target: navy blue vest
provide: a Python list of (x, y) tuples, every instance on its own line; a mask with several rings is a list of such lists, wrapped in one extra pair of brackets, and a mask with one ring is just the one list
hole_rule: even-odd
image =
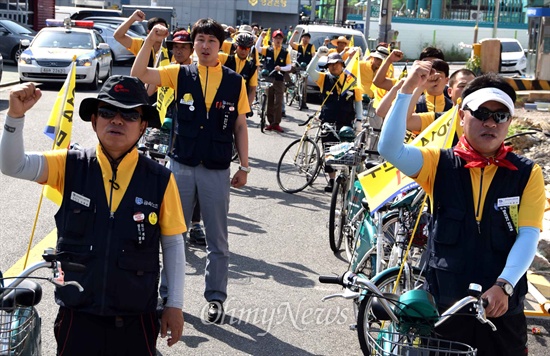
[[(254, 58), (249, 58), (245, 62), (245, 63), (239, 74), (242, 76), (248, 89), (249, 86), (249, 80), (254, 74), (257, 69)], [(236, 62), (235, 55), (231, 55), (233, 56), (228, 56), (224, 66), (236, 72)]]
[[(429, 112), (426, 100), (426, 95), (422, 94), (418, 100), (416, 106), (415, 112), (418, 113)], [(444, 112), (450, 110), (453, 106), (452, 100), (446, 96), (444, 96), (445, 101), (445, 105), (443, 110), (440, 112)]]
[[(157, 290), (159, 275), (159, 252), (160, 237), (159, 216), (160, 208), (170, 177), (170, 171), (157, 163), (140, 155), (133, 176), (121, 202), (115, 213), (111, 215), (104, 187), (101, 170), (96, 155), (95, 148), (69, 152), (66, 161), (64, 195), (62, 204), (55, 217), (58, 234), (57, 253), (62, 255), (61, 259), (83, 264), (88, 268), (83, 272), (75, 272), (65, 271), (65, 279), (78, 281), (84, 288), (83, 293), (72, 287), (57, 288), (55, 294), (57, 303), (62, 306), (97, 315), (134, 315), (155, 311), (157, 302)], [(142, 223), (138, 224), (135, 220), (141, 213), (144, 218)], [(142, 229), (144, 238), (140, 244), (138, 229)]]
[[(481, 222), (478, 227), (475, 217), (475, 205), (472, 195), (472, 186), (469, 169), (463, 168), (465, 162), (453, 153), (452, 149), (441, 150), (434, 186), (433, 203), (434, 223), (429, 245), (429, 264), (427, 276), (428, 289), (434, 296), (439, 306), (445, 308), (467, 295), (468, 283), (479, 283), (484, 291), (488, 290), (496, 281), (503, 269), (508, 255), (517, 235), (516, 229), (506, 222), (510, 214), (508, 207), (497, 208), (497, 199), (508, 197), (521, 197), (529, 178), (534, 162), (509, 152), (506, 157), (517, 167), (517, 171), (502, 168), (498, 168), (487, 193)], [(509, 308), (507, 314), (515, 314), (523, 312), (523, 300), (528, 288), (525, 274), (516, 285), (513, 296), (509, 299)]]
[[(288, 52), (282, 47), (276, 59), (274, 56), (274, 48), (272, 47), (267, 48), (265, 57), (264, 68), (271, 72), (274, 70), (276, 66), (281, 66), (281, 67), (286, 65), (286, 60)], [(284, 74), (275, 72), (273, 75), (273, 78), (278, 81), (284, 81)]]
[(352, 90), (347, 91), (342, 95), (338, 94), (337, 86), (340, 84), (335, 84), (338, 79), (327, 73), (325, 76), (322, 91), (322, 95), (324, 96), (330, 93), (321, 110), (321, 117), (322, 121), (332, 123), (337, 123), (338, 127), (345, 126), (353, 126), (353, 122), (355, 118), (354, 104), (355, 98), (354, 91)]
[(299, 64), (304, 63), (309, 64), (313, 56), (312, 49), (312, 44), (310, 43), (306, 46), (306, 50), (304, 54), (303, 51), (303, 46), (301, 45), (298, 46), (297, 57), (297, 61)]
[[(178, 107), (177, 114), (177, 127), (173, 158), (178, 162), (190, 166), (195, 166), (202, 164), (209, 169), (227, 169), (231, 165), (233, 134), (236, 120), (238, 116), (238, 105), (242, 84), (242, 77), (233, 71), (223, 66), (221, 67), (223, 72), (222, 79), (209, 112), (207, 111), (199, 76), (197, 64), (181, 66), (178, 75), (178, 86), (176, 98)], [(184, 98), (185, 94), (191, 94), (193, 102), (186, 102)]]

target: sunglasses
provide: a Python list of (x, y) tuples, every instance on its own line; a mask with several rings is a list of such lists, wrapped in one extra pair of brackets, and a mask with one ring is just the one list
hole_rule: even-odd
[(127, 109), (119, 108), (111, 106), (98, 107), (98, 116), (99, 116), (105, 119), (110, 119), (114, 118), (118, 113), (124, 121), (131, 122), (135, 122), (141, 118), (141, 114), (137, 110), (133, 109)]
[(243, 50), (248, 50), (252, 48), (250, 47), (238, 46), (237, 45), (238, 49)]
[(487, 121), (488, 119), (492, 117), (496, 124), (500, 124), (509, 121), (512, 116), (509, 112), (497, 111), (492, 111), (484, 107), (480, 107), (474, 111), (467, 107), (463, 109), (471, 112), (472, 116), (479, 120), (483, 122)]

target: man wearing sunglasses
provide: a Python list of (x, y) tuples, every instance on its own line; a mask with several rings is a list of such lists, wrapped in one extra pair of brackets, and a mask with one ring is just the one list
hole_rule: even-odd
[[(185, 273), (185, 258), (182, 234), (186, 229), (180, 200), (174, 176), (168, 169), (138, 153), (136, 145), (147, 126), (160, 127), (157, 110), (148, 105), (148, 97), (143, 83), (136, 78), (125, 76), (112, 76), (104, 84), (97, 98), (85, 98), (78, 109), (81, 119), (91, 123), (99, 142), (96, 148), (48, 151), (41, 153), (25, 152), (22, 131), (26, 112), (32, 108), (41, 97), (41, 91), (31, 83), (16, 86), (11, 90), (3, 135), (0, 144), (0, 168), (4, 174), (45, 184), (60, 192), (64, 199), (55, 217), (58, 237), (56, 250), (62, 262), (66, 260), (86, 265), (85, 272), (65, 271), (65, 280), (80, 282), (84, 289), (83, 293), (72, 287), (56, 289), (55, 298), (60, 307), (54, 326), (58, 354), (73, 355), (147, 355), (154, 354), (159, 328), (163, 338), (171, 331), (167, 342), (170, 347), (180, 340), (183, 328), (183, 281)], [(164, 267), (168, 276), (168, 300), (159, 325), (156, 309), (157, 305), (159, 269), (159, 256), (161, 247)]]
[(439, 308), (443, 309), (467, 295), (469, 282), (482, 285), (483, 296), (488, 302), (486, 314), (498, 330), (493, 332), (489, 325), (479, 323), (473, 315), (456, 316), (436, 331), (442, 338), (465, 343), (477, 348), (480, 355), (527, 355), (527, 328), (523, 305), (527, 289), (526, 272), (535, 255), (545, 206), (545, 190), (541, 168), (533, 162), (512, 152), (511, 148), (503, 145), (514, 111), (515, 93), (509, 84), (495, 74), (486, 74), (471, 81), (462, 93), (462, 102), (459, 114), (464, 133), (455, 147), (448, 149), (429, 147), (420, 148), (403, 144), (407, 114), (413, 90), (424, 83), (433, 72), (430, 61), (415, 62), (398, 95), (393, 108), (384, 123), (379, 143), (379, 152), (401, 172), (415, 179), (429, 194), (433, 209), (433, 227), (429, 241), (429, 256), (426, 276), (427, 290), (434, 296)]

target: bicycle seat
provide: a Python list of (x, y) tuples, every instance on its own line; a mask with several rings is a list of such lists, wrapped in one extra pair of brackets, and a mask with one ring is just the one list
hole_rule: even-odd
[(10, 291), (0, 302), (0, 310), (8, 310), (13, 308), (19, 306), (29, 307), (34, 306), (40, 303), (42, 295), (42, 290), (41, 286), (37, 283), (33, 281), (29, 280), (24, 280), (19, 286)]

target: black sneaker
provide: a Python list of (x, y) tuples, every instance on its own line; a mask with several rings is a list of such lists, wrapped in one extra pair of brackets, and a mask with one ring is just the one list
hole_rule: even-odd
[(282, 113), (282, 117), (286, 117), (286, 113), (284, 110)]
[(189, 241), (192, 243), (199, 245), (206, 245), (205, 233), (203, 231), (201, 227), (196, 227), (198, 228), (191, 228), (189, 231)]
[(333, 190), (334, 184), (334, 180), (332, 179), (330, 179), (327, 185), (324, 189), (325, 192), (327, 192), (331, 193)]
[(209, 302), (208, 315), (208, 321), (211, 323), (222, 324), (225, 315), (224, 312), (223, 302), (215, 300)]

